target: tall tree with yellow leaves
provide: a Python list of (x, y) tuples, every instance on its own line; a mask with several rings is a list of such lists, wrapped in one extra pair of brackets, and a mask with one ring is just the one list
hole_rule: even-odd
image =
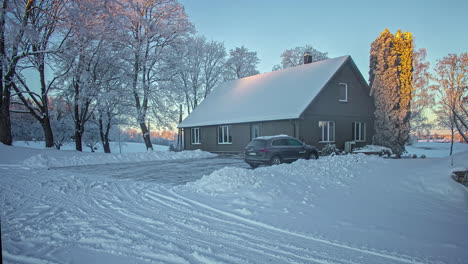
[(411, 97), (413, 82), (412, 74), (413, 52), (413, 41), (411, 33), (407, 32), (403, 33), (400, 30), (394, 35), (386, 28), (375, 41), (371, 44), (370, 61), (370, 78), (371, 94), (374, 98), (376, 108), (375, 115), (375, 134), (373, 140), (375, 144), (391, 148), (394, 153), (399, 157), (405, 150), (405, 145), (409, 138), (410, 127), (409, 122)]

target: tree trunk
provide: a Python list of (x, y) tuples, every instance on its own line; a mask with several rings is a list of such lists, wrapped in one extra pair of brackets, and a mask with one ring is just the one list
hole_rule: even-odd
[(451, 139), (450, 152), (450, 156), (452, 156), (453, 152), (454, 136), (454, 129), (452, 126), (451, 131)]
[(108, 122), (106, 129), (106, 131), (104, 131), (104, 126), (102, 118), (102, 115), (100, 115), (99, 118), (98, 123), (99, 121), (99, 129), (101, 141), (103, 145), (104, 152), (107, 153), (111, 153), (110, 145), (109, 140), (109, 135), (110, 125)]
[(9, 91), (5, 91), (9, 93), (7, 94), (9, 95), (2, 95), (5, 97), (1, 98), (1, 102), (2, 100), (0, 107), (0, 141), (1, 142), (6, 145), (12, 145), (12, 140), (11, 125), (10, 114), (9, 110), (10, 100)]
[(81, 152), (82, 150), (82, 133), (81, 135), (80, 131), (76, 130), (75, 133), (75, 148), (76, 150)]
[(54, 142), (53, 133), (50, 122), (50, 120), (47, 115), (47, 117), (43, 119), (42, 120), (41, 124), (44, 132), (45, 142), (46, 149), (47, 148), (51, 148), (54, 146)]
[[(79, 110), (75, 109), (75, 132), (74, 136), (75, 144), (75, 149), (78, 151), (82, 151), (82, 140), (83, 128), (81, 123), (79, 119), (78, 111)], [(75, 107), (77, 108), (76, 104)]]
[(111, 153), (110, 144), (108, 140), (106, 140), (103, 144), (104, 152), (107, 153)]
[(141, 121), (140, 125), (144, 140), (146, 146), (148, 151), (153, 151), (153, 147), (151, 142), (150, 137), (149, 131), (146, 125), (146, 123), (142, 122)]
[(4, 64), (3, 66), (4, 58), (6, 58), (5, 41), (5, 16), (7, 5), (9, 1), (3, 0), (0, 12), (0, 56), (3, 58), (0, 61), (0, 142), (7, 145), (12, 145), (12, 140), (11, 125), (9, 108), (10, 106), (10, 87), (7, 81), (9, 80), (4, 80)]

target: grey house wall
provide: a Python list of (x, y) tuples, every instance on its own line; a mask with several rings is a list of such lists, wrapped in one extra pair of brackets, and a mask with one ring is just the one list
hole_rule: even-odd
[(200, 144), (191, 144), (191, 128), (184, 128), (184, 134), (185, 150), (192, 150), (199, 149), (212, 152), (242, 152), (244, 149), (252, 139), (251, 134), (251, 129), (252, 125), (259, 125), (260, 129), (260, 133), (262, 136), (283, 134), (294, 136), (298, 136), (298, 129), (294, 128), (297, 126), (297, 121), (293, 120), (278, 120), (274, 121), (269, 121), (248, 123), (234, 124), (231, 125), (232, 144), (218, 144), (218, 125), (214, 126), (209, 126), (199, 127), (200, 131)]
[[(320, 143), (321, 137), (321, 130), (319, 126), (319, 121), (335, 121), (335, 140), (334, 144), (340, 149), (344, 149), (344, 143), (347, 141), (352, 141), (352, 122), (362, 122), (366, 123), (366, 142), (357, 142), (358, 146), (366, 145), (371, 143), (374, 132), (374, 113), (375, 109), (373, 99), (369, 94), (369, 88), (362, 78), (355, 65), (349, 59), (313, 101), (305, 111), (301, 117), (300, 134), (300, 139), (309, 144), (322, 148), (327, 143)], [(339, 102), (339, 93), (340, 83), (347, 83), (348, 89), (348, 98), (347, 102)]]
[[(321, 148), (327, 143), (321, 143), (321, 130), (319, 126), (319, 121), (335, 121), (335, 142), (332, 143), (342, 150), (346, 141), (352, 141), (352, 122), (362, 122), (366, 123), (366, 141), (357, 143), (358, 146), (370, 144), (374, 132), (374, 113), (375, 109), (373, 99), (369, 94), (369, 87), (362, 78), (360, 73), (352, 61), (348, 60), (322, 90), (305, 110), (299, 119), (287, 120), (266, 121), (249, 123), (233, 124), (221, 124), (224, 125), (231, 125), (232, 144), (218, 144), (218, 125), (200, 127), (200, 144), (191, 144), (191, 128), (184, 128), (184, 135), (185, 149), (190, 150), (199, 149), (212, 152), (242, 152), (247, 145), (251, 140), (251, 129), (252, 125), (260, 125), (260, 136), (284, 134), (296, 137), (308, 144)], [(340, 83), (347, 83), (348, 87), (348, 102), (339, 102), (339, 91)]]

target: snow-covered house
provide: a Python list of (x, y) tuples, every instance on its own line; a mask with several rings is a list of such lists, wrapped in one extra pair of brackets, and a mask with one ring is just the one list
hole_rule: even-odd
[(345, 56), (317, 62), (305, 64), (291, 68), (257, 75), (223, 83), (216, 87), (194, 111), (179, 124), (179, 128), (183, 128), (184, 148), (188, 150), (199, 149), (214, 152), (241, 152), (254, 137), (281, 134), (285, 134), (296, 137), (306, 143), (320, 148), (327, 144), (334, 144), (339, 148), (344, 149), (346, 142), (356, 142), (356, 146), (369, 144), (373, 135), (374, 115), (374, 106), (369, 87), (350, 56)]

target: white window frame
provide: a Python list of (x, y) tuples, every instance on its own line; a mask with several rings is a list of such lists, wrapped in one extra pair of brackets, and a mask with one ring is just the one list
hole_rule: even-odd
[(339, 102), (348, 102), (348, 87), (347, 83), (339, 83), (339, 88), (340, 90), (343, 85), (345, 89), (345, 97), (344, 99), (340, 98), (339, 97)]
[(199, 145), (201, 144), (200, 137), (200, 128), (191, 128), (191, 144), (194, 145)]
[[(222, 126), (218, 126), (218, 131), (217, 135), (218, 139), (218, 144), (232, 144), (232, 142), (231, 127), (230, 125), (224, 125)], [(220, 139), (220, 134), (221, 136), (221, 142)], [(225, 129), (226, 127), (226, 131)], [(220, 133), (221, 131), (221, 135)]]
[[(335, 128), (336, 126), (334, 121), (319, 121), (319, 127), (321, 131), (321, 140), (318, 142), (323, 143), (331, 143), (335, 142)], [(330, 131), (330, 124), (333, 123), (333, 131)], [(330, 138), (331, 134), (333, 137), (333, 139), (331, 141)], [(325, 123), (326, 125), (326, 126), (324, 125)]]
[[(353, 122), (354, 137), (353, 140), (357, 142), (365, 142), (366, 140), (366, 123), (364, 122)], [(357, 132), (359, 131), (360, 133)]]

